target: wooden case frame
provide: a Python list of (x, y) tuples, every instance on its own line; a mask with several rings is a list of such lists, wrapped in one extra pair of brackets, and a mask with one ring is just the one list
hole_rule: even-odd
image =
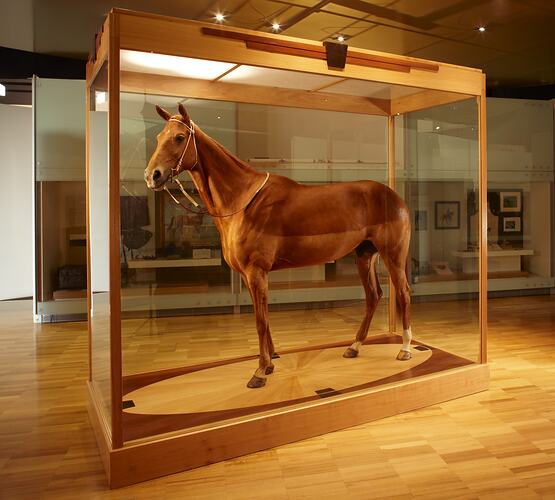
[[(93, 381), (91, 328), (90, 245), (87, 251), (88, 284), (87, 299), (89, 319), (89, 412), (110, 486), (118, 487), (207, 464), (433, 404), (487, 389), (489, 382), (486, 353), (487, 321), (487, 213), (485, 76), (480, 70), (360, 49), (350, 52), (344, 70), (329, 69), (321, 55), (322, 43), (235, 28), (218, 28), (204, 23), (149, 14), (112, 9), (96, 39), (95, 50), (87, 65), (87, 237), (90, 242), (89, 211), (90, 89), (101, 67), (108, 60), (109, 153), (110, 348), (111, 412), (109, 426)], [(480, 342), (479, 363), (318, 402), (314, 404), (273, 411), (191, 432), (178, 432), (124, 445), (122, 426), (122, 345), (121, 335), (119, 164), (119, 89), (131, 92), (183, 95), (240, 102), (270, 104), (381, 115), (388, 117), (388, 177), (390, 186), (395, 189), (394, 146), (394, 116), (400, 114), (475, 97), (478, 111), (480, 247), (479, 270), (479, 316)], [(126, 49), (245, 64), (422, 88), (422, 92), (395, 99), (373, 99), (315, 92), (213, 82), (155, 75), (120, 72), (120, 49)], [(395, 300), (389, 300), (390, 332), (395, 332)]]

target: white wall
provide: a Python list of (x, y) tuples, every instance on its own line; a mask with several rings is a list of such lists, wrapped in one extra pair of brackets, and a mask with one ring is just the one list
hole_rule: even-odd
[(33, 296), (33, 265), (32, 170), (32, 109), (0, 104), (0, 174), (2, 190), (0, 198), (0, 300)]

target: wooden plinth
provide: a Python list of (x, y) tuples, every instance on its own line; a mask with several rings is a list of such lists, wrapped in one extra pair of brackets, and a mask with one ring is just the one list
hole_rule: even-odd
[[(275, 361), (276, 371), (265, 388), (250, 390), (243, 388), (256, 363), (256, 357), (252, 356), (124, 378), (124, 400), (133, 402), (136, 406), (123, 411), (124, 435), (128, 445), (112, 451), (105, 443), (100, 445), (105, 461), (111, 487), (119, 487), (212, 463), (438, 403), (488, 389), (489, 379), (488, 368), (434, 348), (415, 348), (413, 360), (405, 363), (394, 360), (401, 339), (395, 335), (384, 335), (368, 340), (358, 359), (345, 359), (340, 356), (345, 347), (341, 343), (282, 352)], [(106, 439), (106, 433), (100, 432), (97, 410), (92, 396), (90, 410), (98, 440)], [(326, 389), (333, 389), (333, 395), (326, 394)], [(148, 437), (165, 432), (164, 436)]]

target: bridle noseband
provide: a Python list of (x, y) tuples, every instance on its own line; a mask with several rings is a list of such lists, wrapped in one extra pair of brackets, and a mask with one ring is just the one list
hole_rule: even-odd
[[(184, 157), (192, 138), (195, 151), (195, 162), (188, 171), (190, 173), (199, 163), (199, 159), (194, 127), (194, 123), (190, 119), (190, 125), (177, 118), (171, 118), (167, 121), (174, 121), (184, 125), (189, 134), (186, 144), (176, 166), (171, 168), (170, 175), (170, 181), (174, 180), (178, 185), (181, 192), (197, 209), (200, 205), (186, 191), (178, 178)], [(165, 183), (164, 190), (168, 193), (175, 203), (186, 209), (186, 210), (196, 214), (208, 214), (214, 217), (222, 218), (234, 215), (246, 209), (267, 182), (270, 175), (268, 171), (264, 180), (254, 193), (247, 203), (241, 208), (228, 214), (212, 214), (206, 209), (196, 212), (185, 206), (173, 196)]]

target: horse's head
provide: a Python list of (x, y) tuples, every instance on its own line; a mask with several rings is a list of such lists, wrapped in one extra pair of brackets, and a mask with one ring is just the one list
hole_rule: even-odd
[(155, 190), (163, 189), (165, 184), (170, 178), (178, 175), (181, 171), (193, 168), (198, 159), (196, 148), (193, 125), (183, 105), (179, 104), (179, 115), (172, 115), (161, 107), (156, 106), (157, 113), (167, 122), (157, 137), (157, 146), (145, 170), (144, 177), (148, 187)]

